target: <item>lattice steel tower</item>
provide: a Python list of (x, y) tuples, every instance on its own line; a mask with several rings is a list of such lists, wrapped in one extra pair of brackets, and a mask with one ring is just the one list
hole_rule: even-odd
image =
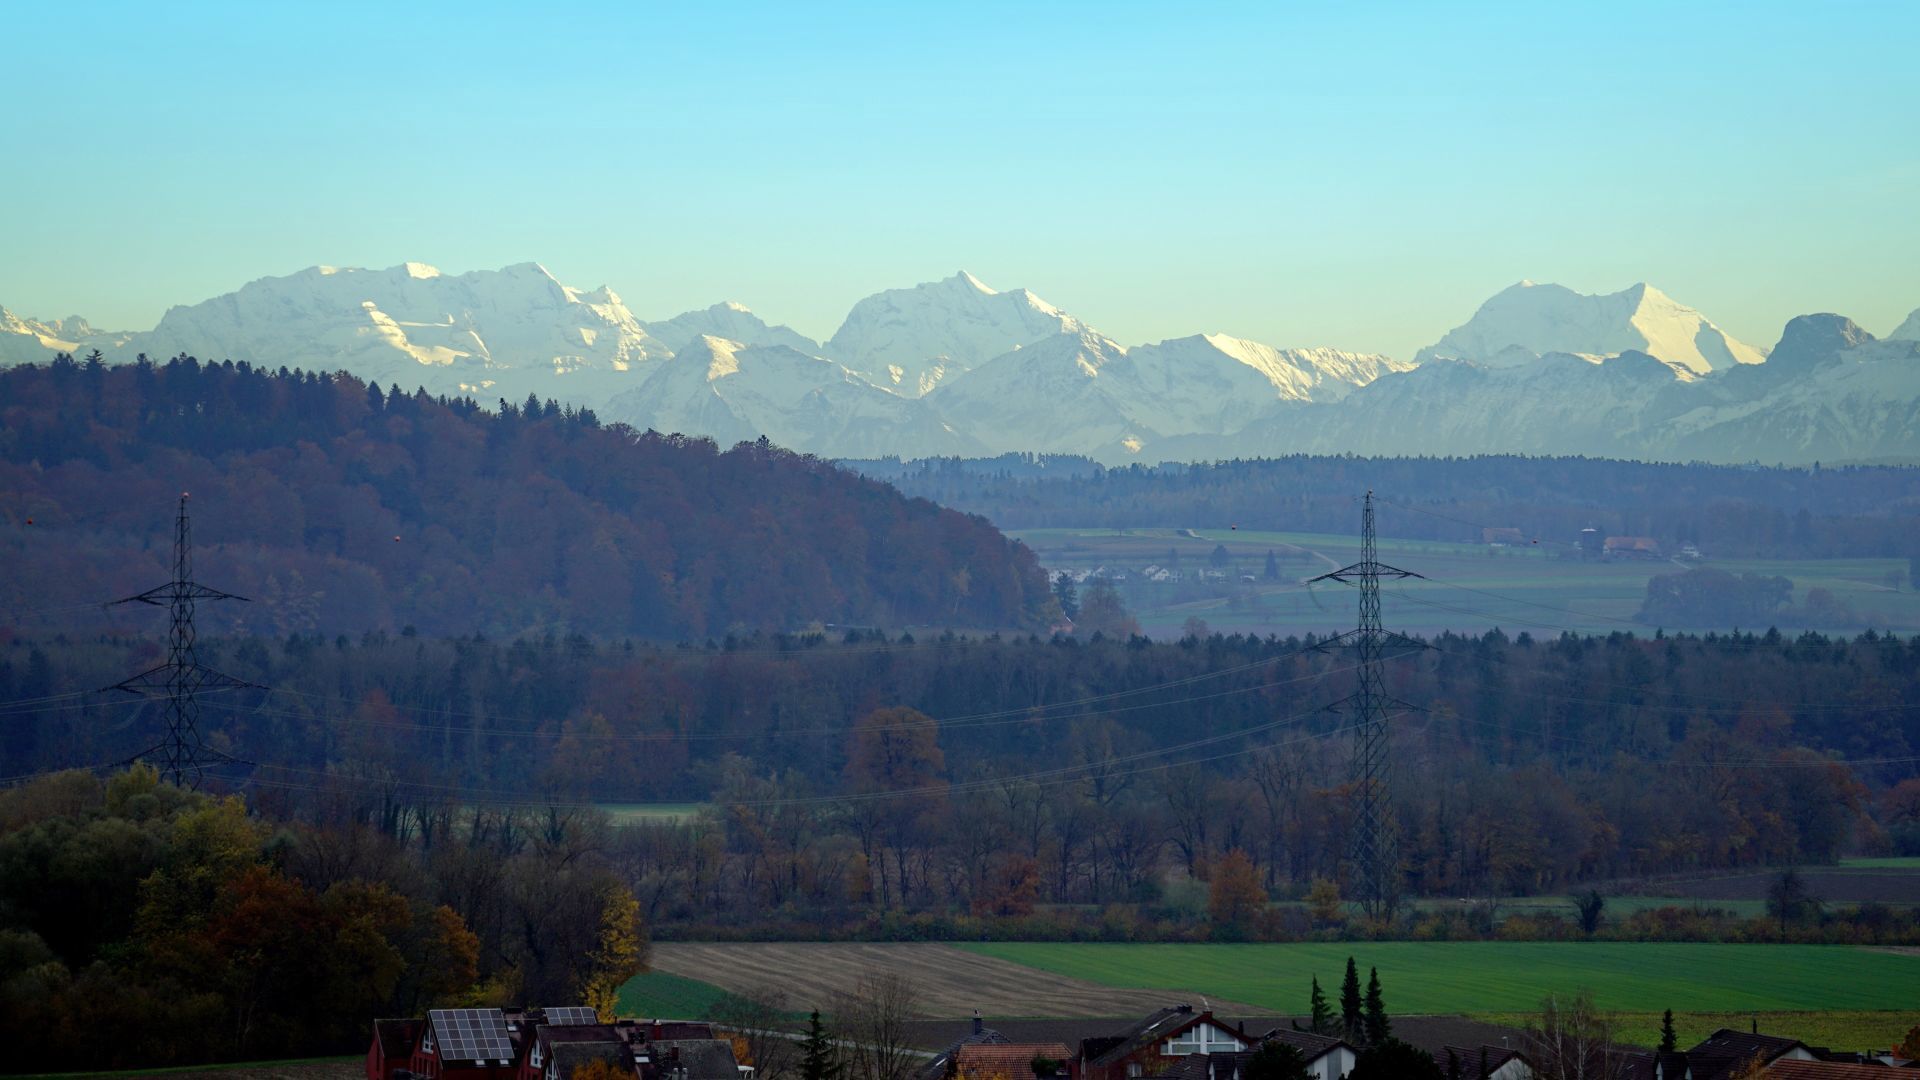
[(1359, 619), (1357, 628), (1332, 640), (1352, 647), (1358, 656), (1356, 693), (1333, 706), (1355, 717), (1352, 769), (1355, 805), (1350, 847), (1358, 892), (1357, 899), (1369, 917), (1391, 915), (1399, 900), (1399, 859), (1390, 788), (1389, 720), (1395, 712), (1413, 707), (1388, 696), (1384, 683), (1384, 659), (1388, 645), (1425, 646), (1381, 627), (1380, 578), (1418, 578), (1423, 576), (1378, 562), (1372, 492), (1368, 490), (1364, 500), (1361, 561), (1312, 580), (1357, 584), (1359, 591)]
[(170, 608), (169, 652), (166, 662), (117, 684), (112, 688), (144, 696), (165, 697), (166, 741), (137, 754), (132, 760), (150, 760), (176, 785), (197, 788), (204, 770), (214, 762), (235, 760), (203, 743), (198, 730), (197, 691), (214, 687), (235, 688), (253, 685), (201, 666), (196, 660), (194, 616), (196, 603), (203, 600), (248, 599), (197, 584), (192, 577), (191, 533), (187, 493), (180, 496), (175, 532), (173, 580), (152, 590), (114, 602), (115, 604), (140, 603)]

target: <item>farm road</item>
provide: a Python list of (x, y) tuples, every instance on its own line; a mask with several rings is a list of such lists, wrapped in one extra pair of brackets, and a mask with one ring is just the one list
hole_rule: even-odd
[[(835, 993), (850, 992), (868, 969), (895, 972), (911, 979), (920, 995), (920, 1012), (931, 1018), (970, 1018), (976, 1009), (987, 1016), (1092, 1017), (1139, 1016), (1170, 1003), (1201, 1002), (1191, 991), (1120, 989), (1055, 974), (934, 943), (727, 943), (659, 942), (652, 945), (655, 969), (706, 982), (737, 993), (771, 989), (785, 992), (793, 1009), (828, 1008)], [(1208, 1004), (1223, 1014), (1253, 1015), (1263, 1010), (1233, 1002), (1209, 999)]]

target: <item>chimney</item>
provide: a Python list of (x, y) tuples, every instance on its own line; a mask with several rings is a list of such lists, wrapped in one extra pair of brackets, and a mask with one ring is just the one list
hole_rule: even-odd
[(974, 1036), (979, 1036), (983, 1034), (983, 1019), (980, 1011), (976, 1008), (973, 1014), (972, 1032)]

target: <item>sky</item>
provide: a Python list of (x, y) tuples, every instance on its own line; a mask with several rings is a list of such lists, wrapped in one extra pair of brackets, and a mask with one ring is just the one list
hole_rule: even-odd
[(998, 289), (1026, 287), (1125, 343), (1220, 331), (1284, 346), (1330, 345), (1409, 357), (1522, 277), (1606, 293), (1648, 280), (1744, 340), (1770, 345), (1793, 314), (1838, 310), (1883, 335), (1920, 303), (1920, 3), (1644, 4), (740, 4), (127, 4), (0, 0), (0, 304), (33, 318), (83, 314), (101, 328), (148, 329), (166, 309), (315, 264), (380, 267), (421, 260), (453, 273), (533, 260), (580, 288), (611, 285), (644, 320), (730, 299), (824, 339), (859, 297), (968, 270)]

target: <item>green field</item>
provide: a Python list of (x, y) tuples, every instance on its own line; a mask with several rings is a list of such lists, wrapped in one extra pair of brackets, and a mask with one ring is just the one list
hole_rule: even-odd
[(700, 803), (600, 803), (597, 807), (606, 812), (614, 825), (631, 825), (646, 822), (670, 822), (694, 816), (704, 809), (706, 804)]
[[(1106, 566), (1130, 571), (1121, 592), (1149, 636), (1177, 636), (1187, 617), (1200, 617), (1214, 630), (1283, 634), (1344, 628), (1352, 619), (1352, 600), (1344, 586), (1326, 583), (1309, 589), (1298, 582), (1358, 560), (1357, 536), (1219, 529), (1068, 529), (1013, 530), (1009, 533), (1033, 548), (1048, 571)], [(1564, 542), (1493, 549), (1481, 544), (1380, 539), (1380, 559), (1428, 578), (1390, 583), (1385, 598), (1390, 624), (1412, 631), (1501, 627), (1511, 634), (1556, 635), (1563, 629), (1601, 633), (1617, 630), (1652, 631), (1633, 623), (1650, 577), (1683, 568), (1667, 560), (1585, 561), (1574, 557)], [(1855, 613), (1852, 623), (1821, 628), (1850, 634), (1871, 625), (1899, 631), (1920, 631), (1920, 592), (1887, 587), (1887, 575), (1907, 570), (1905, 559), (1719, 560), (1710, 556), (1698, 566), (1787, 577), (1795, 583), (1794, 603), (1801, 602), (1809, 589), (1824, 588)], [(1166, 566), (1175, 551), (1184, 571), (1212, 569), (1209, 557), (1217, 545), (1229, 550), (1228, 584), (1203, 588), (1192, 583), (1150, 582), (1138, 576), (1148, 564)], [(1280, 561), (1280, 581), (1265, 580), (1265, 555), (1271, 549)], [(1729, 629), (1725, 627), (1665, 627), (1669, 630)]]
[(1410, 1013), (1505, 1013), (1533, 1011), (1546, 994), (1590, 989), (1600, 1007), (1623, 1012), (1693, 1012), (1913, 1010), (1920, 1015), (1920, 957), (1839, 946), (1638, 943), (1360, 942), (1254, 945), (974, 943), (959, 947), (997, 958), (1116, 987), (1170, 986), (1274, 1009), (1283, 1015), (1304, 1012), (1310, 978), (1317, 976), (1323, 987), (1337, 987), (1349, 954), (1363, 967), (1378, 967), (1391, 1011)]
[(618, 1016), (627, 1017), (688, 1019), (709, 1016), (717, 1002), (727, 994), (720, 988), (704, 982), (660, 971), (651, 971), (634, 978), (621, 988), (618, 1005)]
[(1857, 869), (1870, 870), (1903, 869), (1920, 870), (1920, 857), (1906, 856), (1902, 857), (1871, 857), (1845, 858), (1840, 861), (1841, 870)]

